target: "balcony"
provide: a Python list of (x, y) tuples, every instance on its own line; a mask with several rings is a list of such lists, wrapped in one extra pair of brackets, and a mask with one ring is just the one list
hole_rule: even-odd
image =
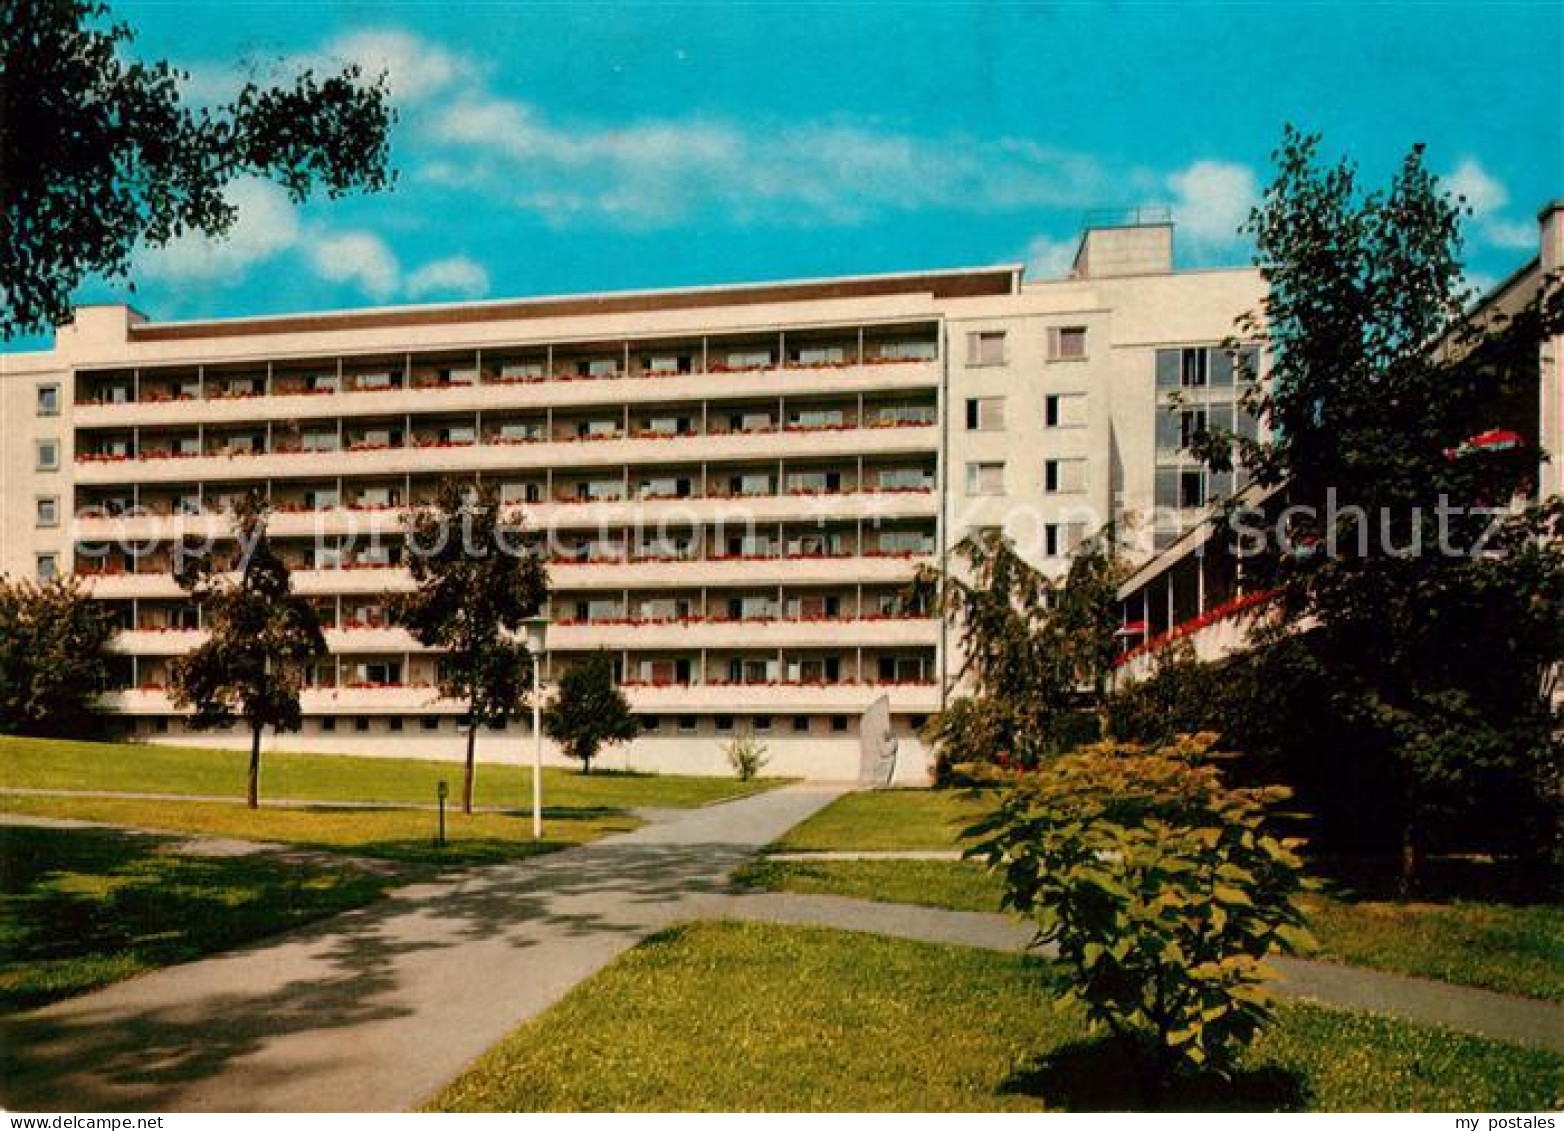
[(272, 392), (203, 397), (192, 389), (177, 394), (158, 392), (139, 400), (77, 401), (73, 416), (78, 427), (149, 426), (322, 419), (348, 415), (481, 411), (519, 408), (536, 409), (597, 404), (642, 404), (829, 393), (851, 394), (891, 390), (933, 389), (939, 384), (940, 366), (936, 359), (872, 360), (866, 363), (761, 365), (753, 367), (713, 367), (705, 371), (638, 371), (628, 375), (618, 370), (593, 377), (570, 373), (507, 377), (488, 372), (478, 384), (433, 381), (389, 388), (335, 389), (329, 385), (306, 388), (274, 383)]
[[(881, 695), (888, 697), (892, 712), (900, 714), (929, 714), (938, 710), (939, 692), (934, 684), (843, 683), (827, 685), (797, 684), (754, 684), (624, 685), (624, 690), (633, 710), (644, 713), (699, 714), (740, 712), (786, 714), (859, 714)], [(459, 715), (463, 710), (463, 703), (442, 699), (434, 688), (423, 686), (331, 688), (307, 688), (300, 695), (304, 715), (341, 714), (390, 715), (427, 714)], [(166, 688), (150, 685), (102, 695), (98, 704), (106, 710), (127, 716), (177, 714)]]
[(472, 472), (644, 466), (704, 462), (847, 458), (925, 454), (938, 450), (938, 427), (931, 424), (907, 423), (888, 426), (774, 429), (684, 436), (591, 436), (566, 440), (418, 445), (399, 441), (365, 442), (343, 451), (304, 451), (236, 452), (226, 455), (172, 453), (151, 458), (113, 452), (78, 452), (75, 481), (85, 486), (145, 483), (179, 484), (206, 481), (246, 481), (287, 477), (424, 475)]

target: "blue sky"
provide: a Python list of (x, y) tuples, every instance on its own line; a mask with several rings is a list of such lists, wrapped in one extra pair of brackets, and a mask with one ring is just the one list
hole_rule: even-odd
[(1415, 140), (1428, 142), (1431, 162), (1473, 201), (1468, 263), (1475, 279), (1499, 278), (1534, 252), (1536, 208), (1564, 191), (1564, 101), (1555, 82), (1564, 45), (1564, 10), (1556, 5), (761, 4), (259, 3), (116, 2), (113, 9), (139, 32), (133, 51), (189, 69), (192, 98), (221, 99), (245, 73), (353, 59), (387, 70), (402, 115), (392, 143), (399, 184), (388, 194), (293, 207), (271, 186), (247, 181), (232, 189), (243, 218), (231, 239), (217, 246), (191, 239), (137, 256), (136, 294), (98, 283), (82, 289), (82, 300), (126, 299), (162, 319), (1025, 261), (1044, 274), (1062, 269), (1085, 210), (1155, 203), (1174, 207), (1182, 262), (1195, 265), (1245, 262), (1248, 253), (1235, 234), (1286, 121), (1324, 132), (1328, 151), (1350, 154), (1378, 182)]

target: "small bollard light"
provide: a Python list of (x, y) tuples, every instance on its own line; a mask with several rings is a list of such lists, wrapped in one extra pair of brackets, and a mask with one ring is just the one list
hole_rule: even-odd
[(446, 826), (445, 805), (449, 790), (446, 780), (440, 780), (437, 784), (438, 812), (438, 827), (437, 846), (444, 847), (446, 843)]

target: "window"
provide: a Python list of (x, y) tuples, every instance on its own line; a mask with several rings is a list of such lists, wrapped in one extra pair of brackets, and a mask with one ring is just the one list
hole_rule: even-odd
[(691, 369), (691, 357), (687, 355), (655, 355), (647, 358), (644, 366), (646, 372), (661, 374), (668, 374), (689, 373)]
[(36, 554), (36, 575), (39, 581), (50, 581), (58, 575), (58, 558), (56, 554)]
[(1180, 447), (1187, 449), (1191, 447), (1198, 435), (1206, 430), (1208, 421), (1206, 410), (1185, 410), (1180, 413)]
[(1006, 332), (1002, 331), (977, 331), (968, 335), (968, 364), (972, 366), (991, 366), (1004, 364), (1006, 359)]
[(811, 721), (809, 716), (792, 716), (792, 730), (796, 733), (807, 733), (811, 730), (810, 725)]
[(36, 415), (45, 417), (58, 415), (60, 406), (59, 385), (54, 383), (37, 385), (36, 396)]
[(36, 512), (35, 525), (39, 527), (52, 527), (57, 526), (59, 521), (58, 505), (58, 498), (53, 496), (41, 496), (36, 499)]
[(1204, 506), (1206, 501), (1205, 478), (1201, 470), (1188, 470), (1180, 472), (1179, 485), (1179, 505), (1183, 508), (1196, 508)]
[(761, 351), (733, 351), (728, 354), (728, 367), (734, 369), (754, 369), (768, 367), (772, 364), (772, 353), (768, 350)]
[(1185, 388), (1207, 386), (1209, 378), (1209, 352), (1202, 348), (1183, 349), (1181, 356), (1180, 369), (1180, 384)]
[(55, 471), (59, 469), (60, 454), (58, 441), (53, 439), (37, 440), (35, 446), (35, 470), (40, 471)]
[(432, 732), (437, 732), (440, 728), (440, 720), (439, 716), (428, 715), (420, 717), (420, 725), (422, 730)]
[(968, 463), (967, 468), (967, 495), (972, 496), (986, 495), (995, 496), (1004, 494), (1004, 463)]
[(845, 733), (848, 729), (849, 718), (844, 715), (833, 715), (831, 718), (831, 730), (835, 733)]
[(1071, 493), (1080, 492), (1085, 489), (1085, 459), (1058, 459), (1045, 461), (1044, 470), (1044, 489), (1046, 493)]
[(753, 717), (752, 728), (756, 733), (768, 733), (772, 730), (773, 724), (772, 716), (766, 715), (757, 715)]
[(370, 721), (367, 717), (359, 716), (354, 718), (354, 726), (356, 731), (362, 733), (370, 731)]
[(336, 730), (337, 721), (335, 717), (321, 717), (320, 724), (321, 732), (330, 733)]
[(643, 732), (649, 734), (654, 734), (659, 731), (661, 720), (659, 716), (655, 715), (644, 715), (639, 718), (640, 725)]
[(843, 348), (839, 346), (821, 346), (817, 347), (801, 347), (796, 352), (796, 363), (805, 366), (816, 365), (837, 365), (843, 363), (845, 355)]
[(1083, 360), (1087, 357), (1086, 340), (1087, 331), (1085, 327), (1059, 327), (1049, 330), (1049, 356), (1051, 360)]
[(1068, 556), (1073, 553), (1084, 537), (1084, 523), (1051, 523), (1044, 526), (1044, 555), (1051, 558)]
[(684, 734), (692, 734), (697, 732), (697, 720), (696, 716), (690, 715), (678, 715), (677, 728), (679, 733)]
[(391, 732), (401, 732), (404, 728), (404, 721), (402, 717), (398, 716), (394, 716), (388, 719), (388, 727)]
[(1056, 394), (1045, 397), (1044, 414), (1044, 427), (1053, 428), (1078, 427), (1086, 425), (1086, 396), (1081, 394)]
[(889, 360), (905, 361), (920, 360), (935, 360), (937, 353), (936, 343), (929, 341), (884, 342), (879, 348), (879, 356)]
[(986, 431), (999, 431), (1005, 428), (1004, 410), (1005, 402), (1003, 397), (967, 398), (966, 405), (966, 426), (967, 430)]
[(727, 733), (732, 731), (734, 726), (734, 721), (732, 715), (717, 715), (715, 718), (715, 728), (718, 733)]

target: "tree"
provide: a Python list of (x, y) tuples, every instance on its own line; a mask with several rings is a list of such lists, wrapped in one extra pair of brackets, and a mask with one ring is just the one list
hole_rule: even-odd
[(0, 241), (1, 336), (40, 331), (70, 319), (72, 291), (88, 276), (127, 277), (138, 245), (159, 246), (189, 230), (222, 237), (238, 218), (223, 189), (240, 175), (276, 180), (298, 202), (322, 185), (329, 197), (386, 188), (392, 178), (387, 169), (389, 130), (394, 118), (383, 76), (367, 82), (355, 65), (323, 79), (306, 70), (285, 87), (246, 83), (230, 104), (196, 109), (182, 104), (181, 73), (166, 63), (128, 60), (132, 31), (123, 23), (104, 23), (108, 8), (101, 0), (13, 0), (0, 6)]
[(251, 734), (246, 803), (258, 808), (262, 733), (270, 726), (274, 733), (298, 730), (302, 721), (300, 694), (310, 667), (326, 653), (326, 642), (313, 605), (291, 591), (291, 572), (272, 547), (267, 534), (267, 506), (258, 494), (252, 492), (237, 505), (234, 518), (238, 579), (218, 569), (210, 552), (180, 553), (175, 578), (201, 610), (209, 635), (204, 642), (172, 663), (171, 684), (175, 705), (194, 708), (189, 724), (197, 729), (225, 728), (242, 719)]
[(1046, 756), (1069, 744), (1083, 705), (1101, 709), (1114, 650), (1113, 632), (1117, 626), (1116, 584), (1123, 568), (1110, 530), (1082, 542), (1063, 581), (1057, 583), (1025, 560), (1001, 533), (990, 531), (973, 535), (954, 547), (958, 570), (923, 569), (914, 583), (914, 598), (954, 620), (964, 660), (957, 677), (966, 681), (966, 691), (930, 722), (928, 734), (938, 751), (936, 777), (946, 783), (989, 763), (1018, 768), (1035, 768)]
[(436, 684), (442, 696), (466, 703), (466, 740), (462, 812), (471, 813), (474, 795), (476, 734), (482, 725), (503, 725), (527, 705), (532, 661), (521, 635), (526, 620), (539, 612), (548, 594), (547, 572), (539, 557), (526, 545), (520, 515), (502, 507), (494, 484), (475, 486), (443, 481), (432, 504), (415, 510), (406, 517), (408, 565), (416, 590), (392, 599), (392, 614), (421, 644), (444, 652)]
[(612, 665), (606, 653), (597, 652), (569, 668), (560, 679), (557, 695), (545, 709), (543, 719), (546, 733), (558, 743), (567, 756), (582, 762), (583, 772), (590, 773), (591, 762), (602, 747), (633, 740), (639, 729), (625, 696), (615, 683)]
[(46, 582), (13, 581), (0, 576), (0, 732), (76, 738), (93, 730), (97, 717), (93, 701), (109, 680), (109, 664), (105, 649), (115, 632), (114, 622), (102, 603), (94, 601), (75, 578), (56, 578)]
[(1005, 906), (1035, 920), (1037, 945), (1052, 945), (1070, 984), (1066, 996), (1128, 1047), (1154, 1102), (1177, 1072), (1227, 1070), (1270, 1017), (1265, 959), (1277, 951), (1309, 946), (1297, 897), (1305, 889), (1298, 840), (1277, 836), (1269, 826), (1286, 789), (1232, 787), (1222, 780), (1209, 734), (1152, 747), (1102, 743), (1076, 750), (1015, 781), (995, 813), (969, 831), (978, 842), (967, 852), (1003, 874)]
[(1515, 316), (1475, 315), (1462, 280), (1461, 201), (1441, 190), (1415, 146), (1384, 190), (1363, 191), (1352, 163), (1320, 164), (1318, 138), (1289, 129), (1275, 156), (1277, 175), (1247, 224), (1268, 291), (1262, 307), (1240, 323), (1241, 337), (1264, 340), (1272, 357), (1268, 383), (1247, 392), (1248, 405), (1269, 427), (1263, 439), (1212, 431), (1198, 438), (1198, 452), (1219, 470), (1241, 461), (1263, 486), (1285, 485), (1290, 498), (1310, 506), (1248, 569), (1280, 586), (1284, 623), (1315, 625), (1306, 637), (1320, 667), (1358, 690), (1344, 705), (1355, 727), (1391, 762), (1406, 884), (1412, 883), (1436, 817), (1463, 808), (1501, 780), (1527, 784), (1536, 809), (1556, 782), (1554, 746), (1559, 720), (1550, 701), (1550, 674), (1564, 653), (1564, 551), (1559, 500), (1544, 500), (1497, 519), (1532, 490), (1539, 452), (1522, 442), (1498, 452), (1470, 442), (1507, 402), (1535, 405), (1538, 348), (1564, 325), (1564, 298), (1556, 278), (1545, 280), (1537, 299)]

